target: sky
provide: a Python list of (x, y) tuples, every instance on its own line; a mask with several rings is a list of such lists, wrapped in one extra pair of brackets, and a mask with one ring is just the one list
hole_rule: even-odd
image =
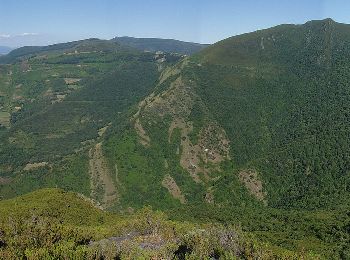
[(116, 36), (148, 37), (167, 38), (203, 43), (213, 43), (231, 36), (270, 27), (284, 23), (302, 24), (309, 20), (322, 19), (329, 17), (339, 22), (350, 24), (350, 0), (216, 0), (0, 0), (0, 15), (1, 19), (0, 34), (0, 45), (4, 46), (17, 47), (27, 45), (47, 45), (55, 43), (90, 38), (110, 39)]

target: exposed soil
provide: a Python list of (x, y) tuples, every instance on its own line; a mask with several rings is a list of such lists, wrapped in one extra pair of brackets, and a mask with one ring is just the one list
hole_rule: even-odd
[(0, 177), (0, 184), (9, 184), (10, 183), (12, 179), (7, 177)]
[(107, 208), (111, 206), (118, 200), (117, 191), (107, 164), (106, 160), (103, 155), (102, 147), (102, 143), (98, 143), (90, 149), (89, 154), (89, 171), (91, 179), (91, 197), (95, 199), (98, 197), (98, 193), (102, 193), (102, 201), (100, 201), (103, 208)]
[(180, 76), (171, 83), (168, 90), (152, 97), (151, 102), (147, 103), (144, 108), (144, 112), (151, 116), (156, 115), (162, 117), (166, 116), (181, 117), (187, 117), (190, 113), (192, 108), (192, 104), (193, 94), (189, 86), (186, 86), (183, 81), (181, 76)]
[[(229, 158), (229, 141), (223, 129), (214, 124), (207, 125), (201, 130), (198, 144), (193, 144), (189, 138), (189, 134), (193, 131), (193, 127), (191, 122), (186, 122), (182, 119), (176, 118), (171, 124), (168, 131), (168, 139), (169, 143), (174, 129), (178, 128), (181, 132), (181, 145), (182, 151), (180, 161), (180, 165), (189, 172), (194, 181), (198, 183), (202, 181), (199, 176), (202, 172), (206, 181), (210, 181), (209, 173), (213, 170), (220, 171), (219, 164), (223, 161)], [(208, 168), (210, 164), (211, 170)]]
[[(179, 74), (180, 68), (176, 67), (171, 69), (165, 69), (160, 77), (159, 84), (164, 82), (171, 77), (175, 78), (170, 84), (169, 88), (157, 94), (153, 93), (141, 102), (140, 101), (138, 109), (133, 118), (135, 125), (135, 129), (140, 139), (140, 143), (145, 146), (149, 146), (151, 140), (142, 126), (140, 119), (146, 117), (151, 124), (156, 123), (160, 120), (165, 120), (172, 119), (168, 131), (168, 142), (170, 143), (173, 132), (176, 128), (180, 130), (181, 139), (176, 154), (180, 155), (180, 166), (187, 171), (195, 182), (204, 184), (216, 177), (211, 175), (215, 172), (221, 171), (220, 166), (221, 162), (230, 159), (229, 154), (229, 141), (225, 132), (215, 121), (209, 120), (200, 130), (197, 139), (197, 143), (192, 143), (190, 137), (193, 130), (193, 123), (189, 120), (194, 102), (200, 102), (200, 98), (196, 94), (194, 90), (195, 84), (191, 81), (187, 81)], [(205, 200), (209, 203), (213, 203), (214, 199), (213, 193), (209, 190)], [(183, 62), (180, 66), (185, 66), (187, 62)], [(165, 168), (170, 167), (165, 162)], [(174, 191), (168, 189), (171, 194)], [(163, 186), (165, 185), (163, 180)]]
[(64, 78), (65, 83), (68, 85), (74, 84), (82, 80), (79, 78)]
[(162, 182), (162, 186), (168, 189), (169, 192), (174, 198), (179, 199), (182, 204), (184, 204), (186, 203), (186, 199), (183, 194), (182, 194), (180, 189), (173, 178), (169, 175), (166, 175), (163, 180)]
[(172, 123), (169, 129), (169, 136), (171, 137), (172, 130), (176, 128), (180, 129), (181, 133), (181, 149), (182, 151), (180, 159), (180, 165), (189, 172), (191, 176), (195, 182), (200, 183), (201, 181), (199, 174), (204, 172), (205, 170), (199, 166), (200, 162), (199, 147), (193, 146), (191, 142), (188, 137), (189, 134), (192, 130), (192, 124), (186, 122), (182, 119), (175, 119)]
[(147, 134), (145, 130), (144, 130), (140, 121), (138, 117), (135, 121), (135, 125), (134, 126), (137, 133), (139, 137), (139, 142), (143, 145), (147, 147), (150, 146), (150, 142), (151, 142), (150, 138)]
[(27, 72), (31, 70), (31, 67), (29, 63), (28, 64), (28, 60), (25, 60), (21, 62), (20, 67), (22, 71), (23, 72)]
[(239, 174), (239, 178), (240, 180), (251, 194), (255, 197), (260, 201), (262, 201), (266, 206), (267, 204), (266, 195), (267, 195), (265, 191), (263, 191), (263, 185), (261, 181), (260, 181), (258, 177), (258, 173), (254, 170), (250, 169), (246, 170), (242, 170)]
[(104, 135), (108, 128), (111, 124), (110, 122), (109, 124), (99, 129), (98, 132), (99, 137), (102, 137)]
[(204, 198), (207, 203), (212, 204), (214, 203), (214, 196), (212, 187), (209, 187), (207, 190), (206, 195), (205, 193), (205, 198)]
[(48, 165), (48, 162), (41, 162), (37, 163), (29, 163), (25, 166), (23, 170), (25, 171), (29, 171), (35, 169), (44, 167)]

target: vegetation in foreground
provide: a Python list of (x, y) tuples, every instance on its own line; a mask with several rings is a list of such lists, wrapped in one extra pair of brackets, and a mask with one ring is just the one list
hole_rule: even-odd
[[(212, 46), (197, 55), (170, 66), (183, 57), (167, 55), (167, 61), (156, 53), (144, 53), (122, 47), (117, 44), (94, 39), (42, 48), (19, 49), (1, 60), (13, 63), (0, 66), (0, 122), (4, 127), (0, 127), (0, 195), (5, 199), (45, 187), (58, 187), (93, 197), (111, 210), (133, 211), (148, 205), (167, 213), (173, 221), (162, 217), (159, 222), (178, 231), (168, 239), (167, 229), (143, 233), (129, 224), (139, 222), (144, 213), (117, 216), (104, 213), (85, 213), (90, 216), (106, 216), (86, 220), (85, 214), (66, 216), (62, 210), (72, 207), (52, 200), (42, 212), (22, 206), (21, 214), (5, 212), (7, 202), (3, 202), (4, 213), (2, 249), (7, 258), (39, 254), (38, 258), (56, 257), (67, 248), (65, 252), (79, 252), (88, 257), (118, 241), (120, 258), (150, 257), (161, 251), (162, 246), (169, 243), (168, 257), (172, 258), (181, 247), (180, 256), (187, 254), (199, 259), (198, 251), (207, 257), (223, 251), (241, 258), (267, 254), (260, 257), (290, 258), (303, 256), (287, 252), (313, 252), (328, 259), (349, 258), (350, 231), (349, 190), (350, 185), (348, 128), (349, 106), (348, 78), (349, 28), (329, 20), (312, 22), (300, 26), (286, 25), (228, 39)], [(236, 250), (225, 246), (216, 240), (218, 230), (230, 230), (229, 226), (241, 223), (242, 229), (232, 228), (239, 236), (243, 246)], [(139, 245), (154, 235), (168, 242), (156, 248)], [(41, 226), (61, 235), (48, 239), (44, 230), (35, 231)], [(110, 179), (115, 185), (112, 193), (103, 187)], [(264, 246), (252, 238), (250, 234), (274, 246)], [(194, 233), (198, 242), (183, 242)], [(32, 231), (42, 234), (34, 239), (28, 239)], [(227, 223), (226, 226), (207, 224), (212, 222)], [(157, 220), (158, 213), (146, 213)], [(74, 196), (61, 200), (74, 201)], [(129, 243), (126, 247), (120, 246), (120, 242)], [(177, 221), (191, 221), (187, 225)], [(78, 222), (66, 221), (79, 218)], [(42, 201), (40, 196), (33, 201)], [(211, 154), (205, 154), (205, 147)], [(33, 246), (32, 241), (40, 241)], [(309, 259), (312, 254), (305, 253)], [(74, 255), (65, 258), (79, 257)]]
[(144, 208), (138, 212), (125, 215), (118, 215), (105, 212), (93, 205), (91, 201), (80, 195), (58, 189), (44, 189), (12, 199), (0, 202), (0, 259), (7, 259), (211, 259), (281, 259), (318, 258), (314, 254), (303, 252), (296, 253), (288, 251), (259, 242), (249, 234), (244, 232), (237, 226), (225, 226), (218, 224), (196, 224), (188, 222), (178, 222), (169, 220), (162, 212), (153, 211), (149, 208)]

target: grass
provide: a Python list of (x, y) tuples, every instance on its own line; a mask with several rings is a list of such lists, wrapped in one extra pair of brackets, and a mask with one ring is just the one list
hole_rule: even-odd
[(271, 259), (282, 258), (296, 259), (300, 257), (307, 257), (318, 256), (303, 252), (298, 253), (261, 243), (248, 233), (242, 232), (239, 227), (231, 226), (222, 226), (218, 224), (209, 224), (200, 225), (187, 222), (177, 222), (171, 221), (161, 212), (145, 208), (135, 213), (123, 216), (105, 212), (95, 207), (91, 202), (76, 194), (58, 189), (43, 189), (10, 200), (0, 201), (0, 257), (8, 259), (60, 259), (64, 258), (85, 259), (94, 259), (98, 258), (111, 259), (117, 258), (126, 259), (172, 258), (177, 259), (204, 259), (214, 255), (230, 259), (234, 257), (238, 259), (257, 258)]

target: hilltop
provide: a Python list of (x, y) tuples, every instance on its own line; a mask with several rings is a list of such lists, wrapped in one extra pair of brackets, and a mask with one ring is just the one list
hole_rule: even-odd
[(70, 54), (79, 53), (104, 52), (111, 52), (131, 50), (118, 44), (114, 42), (92, 38), (88, 39), (64, 43), (60, 43), (47, 46), (26, 46), (15, 49), (8, 53), (9, 54), (0, 58), (0, 63), (12, 63), (16, 61), (26, 59), (39, 54), (43, 55), (48, 54), (65, 54), (72, 53)]
[(208, 44), (201, 44), (170, 39), (148, 38), (140, 38), (128, 37), (116, 37), (110, 40), (103, 40), (95, 38), (81, 40), (65, 43), (60, 43), (47, 46), (25, 46), (13, 50), (7, 47), (0, 46), (0, 54), (9, 54), (0, 58), (0, 64), (12, 63), (19, 60), (40, 54), (42, 55), (55, 53), (57, 54), (67, 52), (65, 53), (82, 52), (102, 52), (131, 51), (133, 50), (153, 52), (176, 53), (183, 55), (190, 55), (198, 52), (208, 46)]
[(158, 51), (183, 54), (190, 55), (196, 53), (210, 45), (208, 44), (201, 44), (197, 43), (187, 42), (171, 39), (147, 38), (138, 38), (123, 36), (125, 37), (116, 37), (111, 40), (120, 44), (135, 48), (142, 51), (149, 51), (154, 52)]

